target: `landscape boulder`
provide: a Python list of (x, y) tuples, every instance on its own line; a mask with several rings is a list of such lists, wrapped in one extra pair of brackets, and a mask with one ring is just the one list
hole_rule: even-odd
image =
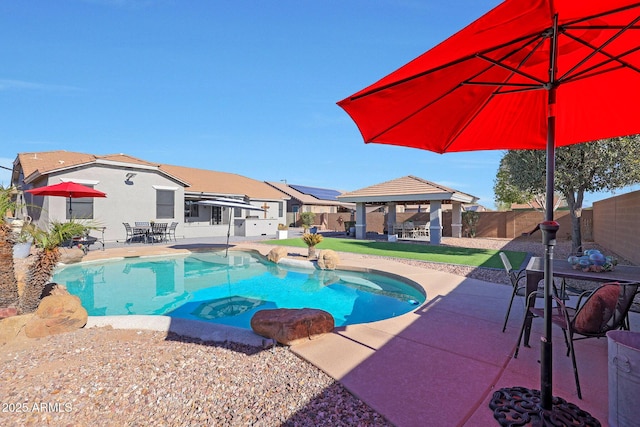
[(275, 247), (268, 253), (267, 258), (270, 262), (278, 263), (281, 259), (286, 257), (288, 253), (287, 249), (284, 247)]
[(318, 267), (324, 270), (335, 270), (340, 261), (338, 254), (335, 251), (328, 249), (320, 251), (318, 256), (317, 263)]
[(72, 264), (81, 262), (85, 254), (81, 248), (76, 247), (70, 248), (60, 247), (59, 250), (61, 255), (59, 262), (65, 264)]
[(278, 309), (261, 310), (255, 313), (252, 318), (250, 323), (253, 331), (259, 335), (276, 340), (280, 344), (291, 346), (303, 340), (309, 340), (330, 332), (334, 329), (335, 323), (333, 316), (324, 310), (307, 308), (297, 309), (290, 309), (282, 308)]
[(0, 345), (4, 344), (15, 339), (22, 334), (24, 334), (24, 329), (27, 322), (34, 317), (33, 313), (23, 315), (17, 315), (5, 318), (0, 320)]
[(82, 306), (79, 298), (74, 295), (50, 295), (42, 299), (33, 317), (25, 324), (25, 333), (28, 338), (36, 338), (68, 332), (76, 330), (85, 326), (88, 319), (88, 313)]

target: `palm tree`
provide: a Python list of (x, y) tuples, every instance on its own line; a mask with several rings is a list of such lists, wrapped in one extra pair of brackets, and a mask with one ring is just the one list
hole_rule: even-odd
[(12, 229), (6, 219), (6, 213), (12, 212), (17, 208), (16, 204), (12, 199), (13, 188), (9, 187), (0, 186), (0, 307), (8, 307), (15, 306), (18, 302), (19, 297), (16, 276), (15, 278), (13, 255), (13, 234)]
[(321, 234), (313, 233), (307, 233), (309, 232), (303, 234), (302, 239), (308, 247), (308, 258), (310, 259), (315, 258), (315, 246), (323, 240), (323, 236)]
[(62, 243), (72, 238), (73, 236), (82, 235), (91, 227), (73, 220), (63, 223), (53, 222), (48, 231), (37, 229), (33, 232), (34, 243), (38, 249), (34, 260), (31, 264), (27, 273), (27, 277), (24, 290), (20, 299), (19, 308), (23, 314), (32, 312), (36, 310), (42, 297), (42, 292), (46, 285), (50, 280), (61, 255), (59, 247)]

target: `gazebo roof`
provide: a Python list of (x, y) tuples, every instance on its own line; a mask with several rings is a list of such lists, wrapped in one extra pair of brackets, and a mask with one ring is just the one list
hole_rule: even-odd
[(428, 204), (432, 201), (439, 201), (443, 203), (459, 202), (464, 203), (476, 203), (479, 198), (415, 176), (410, 175), (381, 183), (343, 194), (337, 197), (339, 201), (372, 204), (382, 204), (393, 202), (404, 204)]

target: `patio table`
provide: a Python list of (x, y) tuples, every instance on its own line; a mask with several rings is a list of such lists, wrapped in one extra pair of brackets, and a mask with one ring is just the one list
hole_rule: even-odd
[[(613, 271), (603, 272), (582, 271), (581, 269), (575, 269), (565, 260), (561, 260), (553, 259), (553, 276), (555, 277), (600, 282), (604, 283), (609, 282), (632, 283), (640, 282), (640, 267), (623, 265), (617, 265)], [(538, 290), (538, 283), (544, 279), (544, 257), (532, 257), (529, 261), (526, 268), (526, 296)], [(535, 299), (531, 298), (527, 298), (527, 302), (524, 335), (524, 345), (528, 347), (533, 315), (529, 309), (535, 304)]]

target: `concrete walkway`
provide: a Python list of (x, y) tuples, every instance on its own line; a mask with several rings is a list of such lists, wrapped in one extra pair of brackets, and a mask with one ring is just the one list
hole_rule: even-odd
[[(389, 320), (337, 328), (330, 334), (295, 346), (290, 349), (331, 376), (397, 426), (484, 426), (497, 424), (488, 405), (494, 391), (503, 387), (520, 386), (540, 390), (539, 338), (542, 334), (542, 320), (534, 320), (531, 338), (531, 348), (522, 348), (517, 359), (512, 358), (524, 311), (522, 301), (515, 301), (507, 330), (502, 334), (501, 329), (510, 293), (509, 287), (408, 265), (391, 260), (341, 253), (341, 267), (380, 270), (404, 276), (421, 285), (427, 294), (427, 301), (413, 312)], [(607, 339), (593, 339), (576, 342), (576, 353), (582, 389), (583, 401), (577, 398), (570, 358), (566, 357), (566, 349), (561, 331), (554, 327), (554, 345), (553, 372), (554, 396), (559, 396), (587, 411), (606, 426), (608, 414), (607, 369)], [(218, 240), (185, 242), (165, 245), (123, 246), (88, 252), (87, 260), (105, 257), (171, 253), (199, 248), (225, 248)], [(255, 249), (266, 255), (271, 246), (246, 242), (231, 242), (235, 248)], [(640, 328), (640, 315), (631, 313), (632, 331)], [(307, 253), (305, 248), (292, 248), (292, 252)]]

